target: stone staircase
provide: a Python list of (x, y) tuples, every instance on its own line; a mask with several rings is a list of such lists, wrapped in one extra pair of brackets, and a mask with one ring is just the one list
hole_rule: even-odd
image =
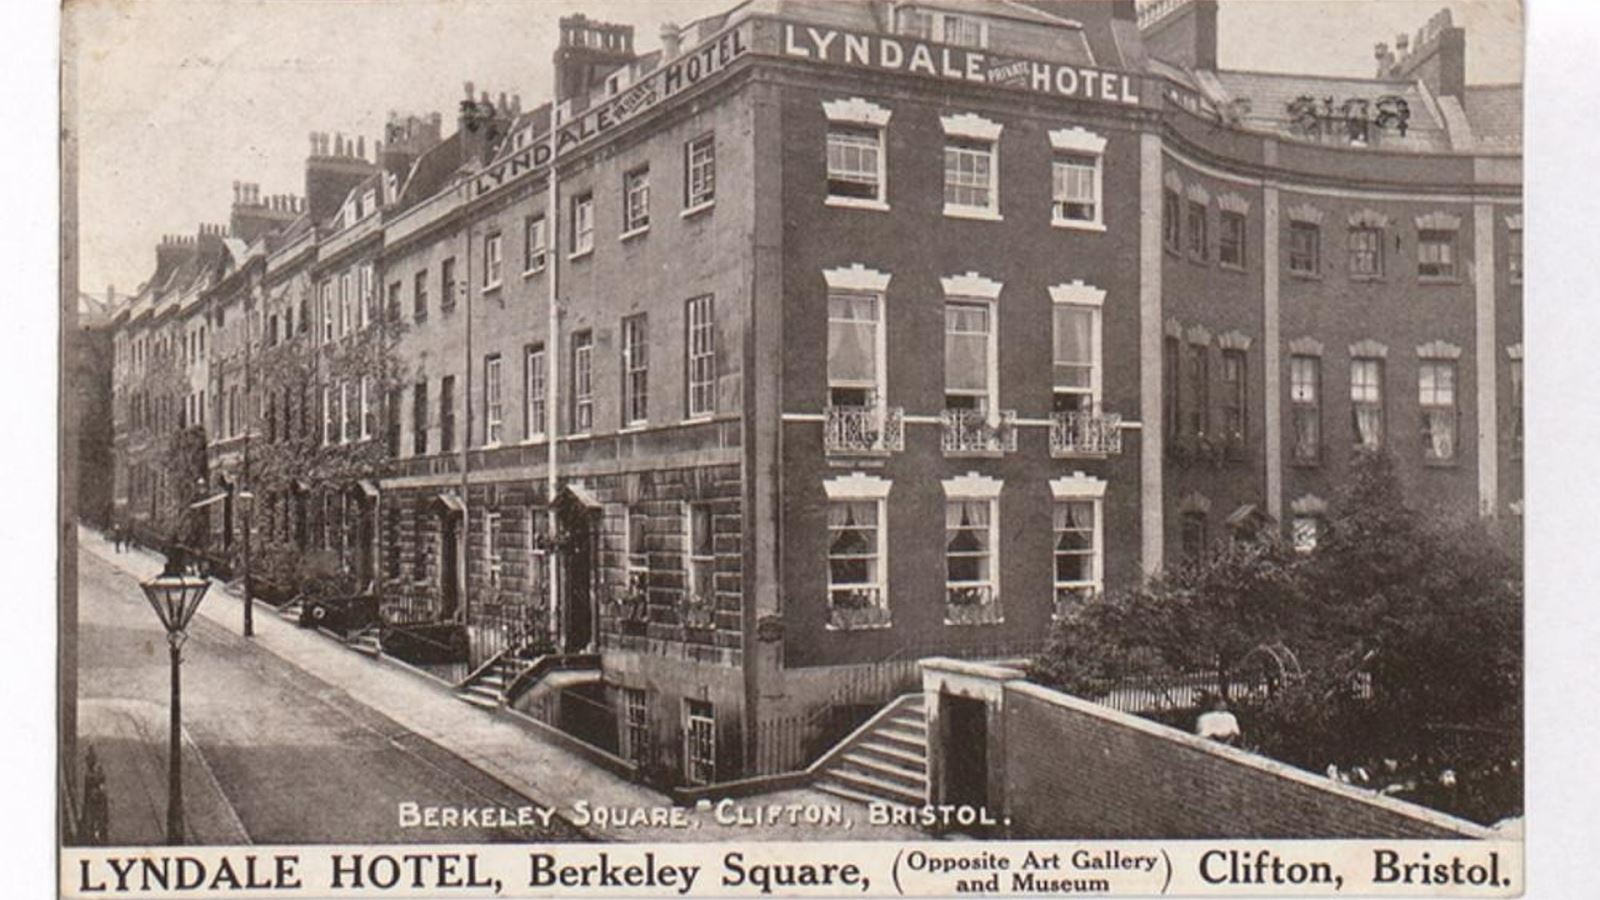
[(510, 687), (517, 677), (530, 663), (510, 654), (501, 654), (491, 662), (471, 674), (465, 682), (456, 689), (456, 697), (471, 704), (488, 709), (497, 709), (505, 704)]
[(927, 803), (927, 734), (923, 695), (916, 692), (897, 698), (815, 765), (815, 787), (825, 792), (859, 802), (887, 802), (903, 806), (921, 807)]

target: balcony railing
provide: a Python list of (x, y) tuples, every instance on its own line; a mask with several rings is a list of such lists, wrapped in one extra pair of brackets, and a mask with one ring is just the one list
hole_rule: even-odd
[(883, 454), (904, 450), (903, 410), (899, 407), (875, 406), (828, 406), (826, 412), (825, 449), (828, 454)]
[(881, 589), (876, 587), (862, 587), (846, 589), (835, 589), (830, 592), (828, 627), (834, 630), (853, 630), (888, 627), (891, 623), (890, 613), (884, 601)]
[(974, 625), (997, 624), (1004, 620), (999, 596), (992, 585), (948, 585), (945, 612), (946, 625)]
[(1012, 410), (1001, 411), (992, 418), (985, 411), (968, 409), (945, 409), (942, 414), (942, 448), (947, 453), (980, 452), (1015, 452), (1017, 445), (1016, 412)]
[(1059, 585), (1054, 589), (1053, 618), (1058, 619), (1065, 618), (1082, 609), (1094, 600), (1098, 593), (1096, 587), (1087, 584), (1069, 586)]
[(1088, 455), (1104, 456), (1121, 454), (1122, 450), (1122, 438), (1121, 415), (1114, 413), (1076, 412), (1060, 412), (1052, 414), (1050, 438), (1051, 453), (1054, 457)]

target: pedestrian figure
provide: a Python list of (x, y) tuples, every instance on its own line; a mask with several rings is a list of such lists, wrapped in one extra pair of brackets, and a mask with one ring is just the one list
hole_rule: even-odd
[(94, 748), (87, 750), (83, 794), (83, 809), (79, 825), (80, 842), (87, 845), (106, 845), (109, 820), (109, 807), (105, 784), (105, 776), (99, 764)]
[(1197, 717), (1196, 732), (1199, 736), (1231, 745), (1237, 745), (1242, 734), (1236, 717), (1228, 708), (1227, 701), (1220, 696), (1210, 698), (1209, 709)]

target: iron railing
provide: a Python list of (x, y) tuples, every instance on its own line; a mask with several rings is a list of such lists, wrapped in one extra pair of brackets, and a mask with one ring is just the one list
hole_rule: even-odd
[(1122, 415), (1115, 413), (1085, 412), (1058, 412), (1052, 414), (1050, 437), (1051, 456), (1055, 457), (1089, 455), (1119, 455), (1122, 451)]
[(1003, 621), (1003, 613), (999, 595), (992, 585), (947, 585), (946, 593), (945, 620), (947, 624), (960, 625), (976, 625), (995, 624)]
[(830, 406), (826, 408), (825, 451), (830, 454), (883, 454), (904, 450), (903, 408), (876, 405), (872, 406)]
[(964, 409), (947, 409), (942, 412), (942, 447), (946, 453), (977, 452), (1014, 452), (1017, 446), (1016, 411), (1005, 410), (992, 417), (980, 410)]
[(836, 630), (852, 630), (885, 627), (891, 624), (891, 616), (883, 597), (881, 588), (873, 586), (837, 589), (830, 591), (830, 603), (827, 627)]

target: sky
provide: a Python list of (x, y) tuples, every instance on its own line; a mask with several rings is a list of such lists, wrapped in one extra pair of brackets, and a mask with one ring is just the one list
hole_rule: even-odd
[[(76, 63), (79, 118), (80, 289), (132, 293), (153, 271), (155, 245), (164, 234), (193, 235), (199, 222), (226, 224), (235, 180), (259, 183), (261, 194), (303, 193), (303, 166), (311, 130), (379, 138), (388, 112), (444, 114), (448, 135), (466, 80), (482, 91), (520, 93), (527, 109), (549, 94), (558, 17), (580, 11), (593, 18), (635, 25), (637, 52), (655, 49), (661, 23), (687, 21), (732, 7), (732, 0), (122, 0), (68, 0), (63, 15), (64, 51)], [(1521, 7), (1509, 0), (1221, 0), (1219, 54), (1222, 68), (1362, 76), (1373, 75), (1373, 44), (1416, 30), (1442, 6), (1468, 31), (1468, 83), (1520, 82), (1522, 65)]]

